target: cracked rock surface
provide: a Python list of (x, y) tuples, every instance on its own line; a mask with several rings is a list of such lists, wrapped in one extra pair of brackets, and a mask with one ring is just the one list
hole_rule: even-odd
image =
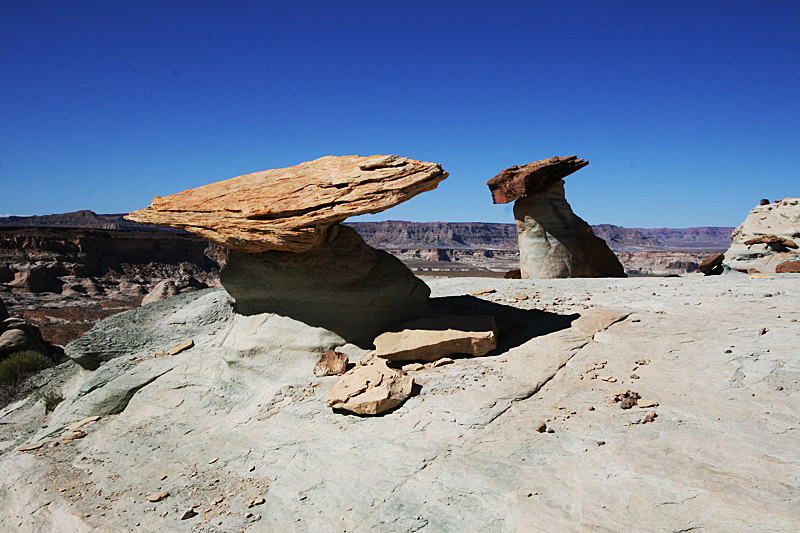
[[(714, 277), (522, 280), (428, 277), (435, 307), (496, 316), (500, 333), (497, 351), (486, 357), (456, 358), (449, 364), (409, 371), (420, 390), (399, 407), (380, 417), (334, 414), (324, 403), (339, 376), (316, 378), (312, 369), (322, 353), (334, 347), (356, 361), (368, 354), (330, 332), (275, 315), (238, 316), (192, 335), (195, 347), (175, 355), (150, 357), (157, 345), (101, 364), (110, 382), (127, 379), (136, 390), (120, 413), (75, 413), (75, 400), (92, 372), (79, 369), (62, 388), (67, 399), (49, 416), (33, 397), (0, 411), (0, 532), (67, 531), (269, 532), (273, 531), (422, 532), (477, 531), (501, 532), (678, 531), (796, 531), (800, 485), (800, 367), (796, 354), (800, 314), (796, 305), (797, 276), (757, 278), (733, 274)], [(91, 414), (104, 416), (80, 428), (86, 436), (21, 453), (22, 445), (58, 439), (70, 424)], [(607, 401), (620, 389), (634, 390), (643, 398), (628, 410)], [(552, 327), (520, 326), (525, 316), (545, 320), (546, 313), (569, 318)], [(479, 297), (465, 297), (470, 290), (495, 288)], [(169, 495), (153, 503), (147, 497), (159, 493)]]

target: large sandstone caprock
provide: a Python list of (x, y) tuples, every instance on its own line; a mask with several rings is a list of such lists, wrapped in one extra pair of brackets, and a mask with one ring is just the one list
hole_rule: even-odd
[(772, 273), (786, 271), (787, 267), (778, 268), (782, 263), (800, 260), (800, 251), (797, 243), (800, 243), (800, 198), (787, 198), (773, 203), (763, 203), (753, 208), (740, 226), (735, 229), (731, 237), (733, 243), (725, 253), (724, 264), (733, 270), (752, 273)]
[(273, 250), (304, 252), (321, 243), (327, 238), (329, 228), (350, 216), (380, 212), (407, 200), (420, 193), (434, 189), (448, 175), (439, 164), (418, 161), (393, 155), (364, 157), (356, 156), (327, 156), (291, 167), (252, 173), (164, 197), (155, 197), (148, 208), (130, 213), (126, 218), (141, 223), (184, 229), (235, 250), (250, 252)]
[(520, 268), (522, 278), (620, 277), (625, 277), (624, 268), (605, 241), (594, 235), (591, 226), (574, 213), (565, 198), (563, 178), (589, 163), (574, 156), (550, 158), (518, 167), (510, 167), (488, 182), (495, 203), (507, 203), (515, 200), (514, 211), (517, 227), (520, 252)]

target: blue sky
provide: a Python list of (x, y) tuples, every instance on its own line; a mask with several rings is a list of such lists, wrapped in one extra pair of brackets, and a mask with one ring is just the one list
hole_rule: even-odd
[(763, 198), (800, 197), (800, 4), (797, 0), (514, 2), (301, 2), (0, 1), (0, 214), (44, 214), (87, 209), (102, 213), (125, 212), (148, 206), (150, 199), (250, 172), (292, 165), (326, 155), (393, 153), (440, 164), (452, 175), (436, 189), (366, 220), (513, 222), (511, 206), (494, 206), (485, 182), (505, 168), (557, 155), (579, 155), (591, 164), (567, 179), (567, 197), (577, 214), (592, 224), (609, 223), (631, 227), (734, 226)]

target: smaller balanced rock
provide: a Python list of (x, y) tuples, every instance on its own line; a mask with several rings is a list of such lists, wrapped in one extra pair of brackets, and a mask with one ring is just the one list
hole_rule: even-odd
[(574, 213), (565, 198), (563, 178), (586, 166), (588, 162), (575, 156), (553, 157), (521, 166), (511, 166), (487, 182), (495, 204), (515, 202), (514, 208), (520, 253), (520, 269), (522, 278), (612, 277), (625, 277), (624, 268), (605, 241), (594, 235), (591, 226)]

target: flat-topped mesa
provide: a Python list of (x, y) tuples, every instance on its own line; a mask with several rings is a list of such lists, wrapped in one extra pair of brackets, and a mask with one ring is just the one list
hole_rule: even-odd
[(487, 183), (492, 193), (494, 204), (515, 201), (514, 208), (520, 253), (520, 270), (522, 278), (614, 277), (625, 277), (624, 268), (604, 240), (594, 235), (591, 227), (573, 212), (565, 197), (563, 178), (589, 164), (576, 156), (550, 158), (520, 166), (509, 167)]
[(142, 223), (184, 229), (232, 249), (247, 252), (259, 252), (271, 250), (305, 252), (325, 241), (331, 227), (351, 216), (380, 212), (405, 201), (422, 192), (433, 190), (448, 175), (439, 164), (419, 161), (393, 155), (365, 156), (327, 156), (291, 167), (255, 172), (164, 197), (155, 197), (148, 208), (130, 213), (126, 219)]
[(487, 182), (493, 197), (493, 204), (505, 204), (545, 190), (565, 177), (588, 165), (588, 161), (574, 156), (561, 157), (557, 156), (520, 166), (513, 166), (506, 169), (498, 175)]

